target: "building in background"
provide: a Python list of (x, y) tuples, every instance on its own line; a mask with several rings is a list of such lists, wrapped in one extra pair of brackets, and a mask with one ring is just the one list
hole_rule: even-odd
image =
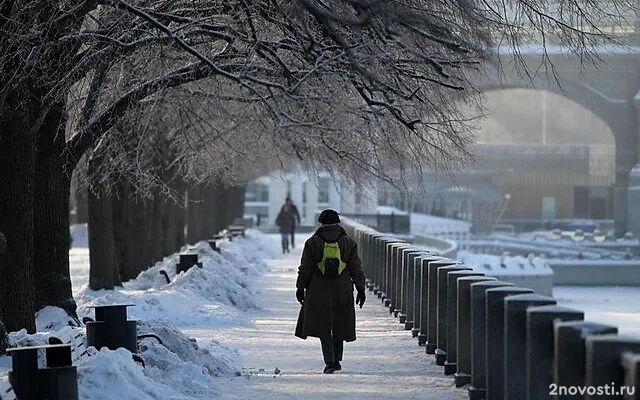
[(260, 177), (247, 185), (245, 197), (245, 216), (259, 220), (261, 226), (274, 226), (276, 217), (287, 196), (291, 197), (300, 214), (301, 220), (301, 225), (312, 226), (316, 224), (317, 215), (324, 209), (331, 208), (342, 214), (376, 214), (377, 201), (375, 188), (363, 187), (339, 178), (333, 178), (327, 173), (311, 175), (303, 171), (289, 172), (276, 171), (267, 176)]

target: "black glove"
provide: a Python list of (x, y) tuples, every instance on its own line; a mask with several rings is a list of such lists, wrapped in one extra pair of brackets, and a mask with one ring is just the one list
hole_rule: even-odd
[(304, 303), (305, 297), (305, 290), (303, 289), (297, 289), (296, 293), (296, 297), (299, 303), (302, 304)]
[(358, 304), (361, 309), (366, 299), (365, 291), (363, 290), (358, 290), (356, 298), (356, 304)]

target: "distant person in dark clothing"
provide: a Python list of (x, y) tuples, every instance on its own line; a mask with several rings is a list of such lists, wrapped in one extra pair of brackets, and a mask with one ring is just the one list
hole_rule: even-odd
[(357, 291), (355, 303), (362, 307), (365, 301), (365, 279), (356, 243), (339, 224), (339, 214), (333, 210), (323, 210), (319, 217), (320, 227), (305, 243), (301, 258), (296, 285), (296, 298), (302, 304), (295, 331), (295, 336), (305, 339), (310, 336), (319, 338), (325, 363), (324, 373), (330, 374), (343, 368), (340, 363), (343, 357), (343, 342), (356, 341), (356, 319), (353, 293), (354, 285)]
[(300, 215), (298, 211), (297, 207), (293, 202), (290, 197), (286, 197), (285, 204), (288, 204), (291, 210), (294, 217), (293, 223), (291, 226), (290, 238), (291, 244), (291, 248), (295, 248), (295, 235), (296, 219), (298, 224), (300, 223)]
[(294, 221), (294, 215), (292, 210), (289, 204), (285, 203), (281, 208), (276, 218), (275, 222), (279, 229), (281, 236), (282, 249), (283, 253), (289, 253), (289, 237), (293, 229)]

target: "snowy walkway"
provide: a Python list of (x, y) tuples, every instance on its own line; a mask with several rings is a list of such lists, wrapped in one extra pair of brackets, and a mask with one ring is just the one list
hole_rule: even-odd
[[(425, 354), (424, 348), (418, 347), (416, 339), (397, 322), (371, 293), (362, 309), (357, 309), (357, 341), (345, 344), (343, 371), (328, 376), (322, 373), (324, 365), (318, 338), (302, 340), (293, 335), (299, 306), (295, 298), (295, 282), (301, 247), (307, 235), (301, 235), (297, 240), (300, 245), (291, 253), (274, 260), (266, 260), (271, 269), (260, 280), (261, 291), (258, 303), (264, 308), (253, 312), (248, 316), (252, 323), (247, 326), (221, 327), (212, 333), (210, 327), (196, 328), (184, 327), (182, 331), (202, 342), (216, 340), (239, 351), (244, 374), (220, 385), (221, 389), (220, 397), (226, 399), (327, 399), (331, 398), (360, 399), (382, 398), (387, 399), (467, 399), (466, 390), (455, 388), (452, 377), (444, 376), (442, 367), (436, 366), (434, 356)], [(276, 368), (282, 372), (275, 375)]]

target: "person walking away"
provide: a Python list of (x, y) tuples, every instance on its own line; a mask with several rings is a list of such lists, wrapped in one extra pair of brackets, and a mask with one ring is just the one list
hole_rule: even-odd
[(279, 227), (279, 231), (281, 235), (281, 239), (282, 247), (283, 254), (289, 252), (289, 236), (291, 232), (294, 219), (292, 211), (289, 205), (285, 203), (281, 208), (276, 218), (275, 224)]
[(356, 341), (356, 322), (353, 289), (354, 285), (357, 291), (355, 303), (362, 307), (365, 301), (365, 279), (356, 243), (339, 224), (340, 220), (337, 211), (328, 209), (321, 212), (318, 221), (322, 226), (305, 242), (298, 271), (296, 297), (302, 306), (297, 321), (295, 336), (304, 339), (310, 336), (319, 338), (325, 364), (324, 373), (330, 374), (342, 370), (341, 362), (343, 358), (343, 342)]
[(300, 215), (296, 205), (293, 202), (290, 197), (286, 197), (285, 203), (289, 205), (291, 209), (293, 216), (294, 217), (290, 234), (291, 248), (295, 248), (295, 233), (296, 221), (297, 219), (297, 224), (300, 224)]

